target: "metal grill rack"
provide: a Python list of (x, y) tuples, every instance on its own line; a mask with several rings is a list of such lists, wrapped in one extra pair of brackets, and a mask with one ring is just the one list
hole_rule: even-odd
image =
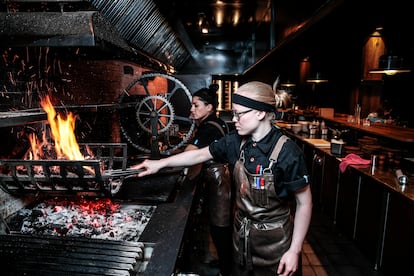
[(100, 143), (95, 143), (91, 144), (80, 144), (81, 147), (88, 148), (94, 152), (94, 159), (88, 160), (18, 160), (14, 159), (6, 160), (0, 160), (0, 180), (1, 188), (7, 192), (12, 194), (46, 192), (94, 192), (108, 194), (112, 194), (114, 189), (114, 183), (118, 184), (125, 176), (136, 173), (126, 169), (127, 155), (127, 145), (122, 143), (118, 144), (112, 143), (108, 144)]

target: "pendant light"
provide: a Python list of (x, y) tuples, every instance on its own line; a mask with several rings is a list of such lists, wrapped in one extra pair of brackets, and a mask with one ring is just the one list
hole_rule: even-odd
[(382, 55), (379, 59), (379, 64), (378, 68), (370, 70), (369, 73), (379, 73), (389, 75), (394, 75), (398, 73), (407, 73), (412, 71), (404, 66), (404, 62), (403, 58), (395, 55)]
[(296, 86), (296, 82), (295, 84), (292, 80), (288, 79), (286, 81), (282, 81), (280, 84), (280, 87), (285, 88), (289, 88), (294, 87)]
[(317, 84), (321, 83), (325, 83), (329, 81), (328, 79), (323, 76), (321, 72), (317, 72), (314, 76), (307, 78), (306, 82), (311, 83)]

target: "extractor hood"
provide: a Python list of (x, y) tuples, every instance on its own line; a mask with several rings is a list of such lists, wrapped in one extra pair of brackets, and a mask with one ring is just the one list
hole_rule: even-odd
[(102, 46), (99, 44), (111, 44), (124, 50), (131, 51), (131, 47), (121, 38), (119, 34), (103, 17), (98, 11), (79, 11), (77, 12), (67, 12), (63, 13), (53, 12), (28, 12), (0, 13), (0, 36), (4, 38), (0, 42), (2, 46), (49, 46), (68, 47), (75, 46), (79, 47), (98, 46)]
[[(5, 47), (22, 47), (26, 46), (53, 47), (95, 47), (111, 55), (121, 53), (123, 57), (128, 56), (139, 59), (143, 57), (164, 70), (169, 70), (180, 67), (190, 55), (188, 51), (176, 34), (161, 15), (152, 0), (129, 1), (97, 0), (60, 1), (56, 0), (33, 1), (29, 0), (19, 0), (11, 3), (6, 12), (0, 12), (0, 46)], [(82, 8), (75, 9), (77, 3)]]

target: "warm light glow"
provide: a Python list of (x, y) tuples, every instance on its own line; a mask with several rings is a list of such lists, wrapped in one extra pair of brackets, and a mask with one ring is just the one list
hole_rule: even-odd
[(394, 75), (398, 73), (408, 73), (412, 71), (408, 69), (372, 69), (374, 70), (370, 70), (369, 73), (377, 73), (389, 75)]
[(317, 72), (315, 76), (315, 77), (308, 78), (306, 81), (306, 82), (311, 83), (324, 83), (328, 82), (328, 79), (324, 78), (320, 72)]
[(215, 19), (215, 24), (219, 27), (221, 27), (224, 21), (224, 3), (221, 1), (217, 1), (216, 4), (215, 9), (215, 13), (214, 11), (215, 16), (214, 21)]
[(329, 81), (325, 79), (324, 79), (308, 79), (307, 82), (310, 83), (324, 83)]
[(240, 11), (239, 9), (235, 9), (234, 12), (232, 21), (233, 25), (233, 26), (237, 26), (239, 24), (241, 13), (240, 15)]

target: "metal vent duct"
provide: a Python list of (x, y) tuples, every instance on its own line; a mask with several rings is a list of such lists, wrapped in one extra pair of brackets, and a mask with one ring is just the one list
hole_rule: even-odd
[(152, 56), (167, 64), (171, 65), (177, 68), (181, 67), (189, 57), (189, 53), (181, 41), (168, 23), (159, 11), (155, 4), (152, 0), (91, 0), (92, 5), (105, 16), (105, 17), (119, 32), (121, 36), (135, 47), (140, 49)]

